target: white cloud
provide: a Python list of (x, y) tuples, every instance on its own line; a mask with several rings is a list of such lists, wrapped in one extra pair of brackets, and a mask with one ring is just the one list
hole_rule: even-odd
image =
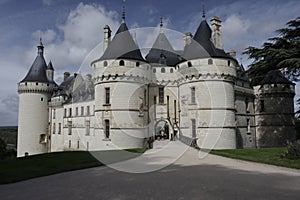
[(222, 30), (223, 34), (223, 41), (225, 48), (228, 47), (235, 50), (240, 52), (244, 50), (247, 46), (246, 39), (247, 36), (250, 31), (249, 29), (251, 25), (251, 22), (247, 19), (242, 19), (242, 17), (234, 14), (232, 15), (231, 15), (223, 22), (222, 26), (223, 26)]
[[(62, 70), (72, 66), (77, 67), (76, 71), (85, 58), (95, 46), (103, 40), (103, 27), (108, 24), (114, 32), (118, 26), (118, 14), (113, 11), (108, 11), (102, 6), (91, 5), (80, 3), (77, 8), (71, 11), (65, 23), (58, 26), (58, 30), (54, 30), (50, 29), (45, 31), (42, 33), (45, 47), (45, 57), (52, 60), (55, 70)], [(32, 60), (33, 52), (37, 49), (33, 49), (27, 52), (27, 57)], [(32, 34), (36, 42), (39, 35), (37, 31)], [(62, 39), (58, 39), (58, 33), (62, 31)], [(98, 56), (100, 58), (100, 51)]]
[(43, 31), (39, 30), (34, 32), (32, 35), (35, 40), (40, 37), (42, 38), (43, 43), (50, 43), (54, 42), (57, 36), (56, 32), (54, 30), (50, 29), (49, 29), (45, 31)]

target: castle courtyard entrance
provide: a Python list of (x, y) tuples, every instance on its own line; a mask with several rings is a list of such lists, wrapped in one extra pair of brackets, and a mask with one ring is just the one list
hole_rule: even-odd
[(168, 121), (169, 120), (163, 119), (160, 120), (155, 123), (154, 131), (155, 129), (155, 135), (154, 133), (155, 140), (160, 140), (169, 139), (170, 137), (170, 125)]

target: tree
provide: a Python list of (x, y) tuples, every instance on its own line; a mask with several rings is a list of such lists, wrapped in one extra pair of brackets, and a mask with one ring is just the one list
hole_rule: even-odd
[(0, 160), (4, 158), (6, 153), (6, 146), (7, 146), (5, 142), (5, 141), (0, 138)]
[(250, 59), (253, 59), (253, 61), (249, 66), (249, 70), (246, 72), (251, 79), (252, 85), (258, 85), (264, 77), (267, 72), (272, 70), (277, 69), (283, 70), (288, 78), (293, 81), (299, 81), (300, 69), (300, 17), (298, 17), (294, 20), (292, 20), (287, 23), (287, 28), (283, 28), (276, 31), (280, 35), (277, 37), (269, 38), (268, 41), (263, 44), (262, 48), (258, 48), (250, 46), (245, 50), (244, 54), (247, 54)]

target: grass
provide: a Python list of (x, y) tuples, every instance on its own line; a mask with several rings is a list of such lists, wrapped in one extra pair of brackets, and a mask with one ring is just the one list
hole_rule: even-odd
[(265, 148), (261, 149), (244, 149), (222, 150), (213, 150), (209, 153), (213, 154), (231, 158), (238, 159), (255, 162), (268, 164), (285, 167), (291, 168), (300, 169), (300, 159), (296, 159), (294, 160), (286, 158), (282, 158), (281, 155), (282, 153), (286, 152), (286, 148)]
[(36, 155), (14, 159), (4, 160), (0, 161), (0, 184), (4, 184), (16, 182), (33, 178), (45, 176), (59, 173), (63, 172), (95, 167), (120, 161), (129, 159), (137, 156), (144, 152), (147, 149), (132, 149), (124, 151), (119, 151), (115, 150), (109, 151), (87, 152), (83, 151), (73, 152), (60, 152), (44, 154)]

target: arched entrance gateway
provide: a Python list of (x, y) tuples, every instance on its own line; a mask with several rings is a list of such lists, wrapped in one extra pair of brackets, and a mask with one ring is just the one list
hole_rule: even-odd
[(165, 119), (160, 119), (162, 120), (158, 120), (155, 124), (154, 129), (155, 130), (154, 135), (155, 140), (168, 139), (170, 138), (170, 125), (169, 121)]

